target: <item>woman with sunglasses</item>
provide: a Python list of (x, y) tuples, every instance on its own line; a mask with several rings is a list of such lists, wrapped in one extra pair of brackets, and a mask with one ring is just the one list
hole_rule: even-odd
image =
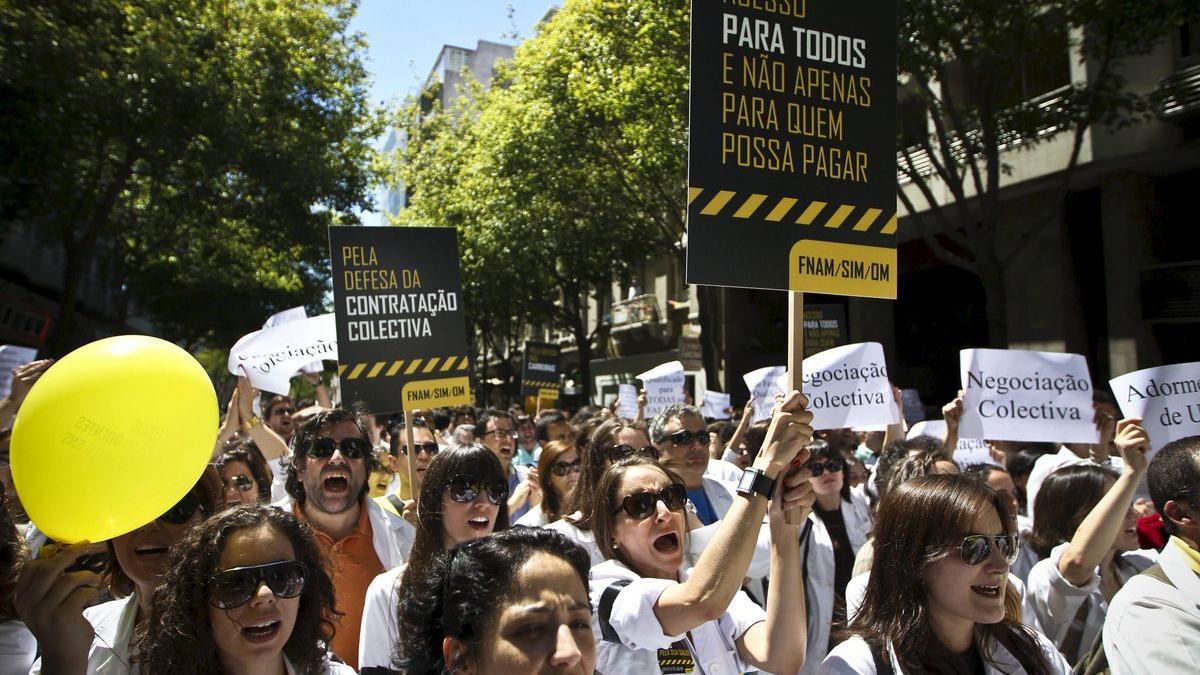
[(806, 587), (808, 607), (808, 650), (805, 673), (815, 673), (825, 656), (839, 641), (831, 631), (831, 624), (844, 625), (846, 614), (845, 590), (851, 578), (856, 554), (870, 535), (871, 521), (869, 500), (862, 489), (852, 489), (846, 478), (846, 461), (843, 455), (824, 441), (814, 441), (808, 448), (810, 455), (804, 471), (814, 490), (816, 502), (800, 537), (806, 573)]
[(567, 441), (550, 441), (543, 446), (538, 461), (538, 470), (542, 487), (542, 502), (531, 509), (518, 520), (516, 524), (526, 526), (545, 526), (560, 519), (564, 514), (563, 507), (570, 502), (574, 489), (578, 482), (582, 468), (580, 456), (575, 443)]
[[(590, 589), (597, 640), (597, 671), (604, 673), (739, 673), (757, 669), (780, 673), (798, 673), (805, 659), (804, 596), (798, 533), (813, 499), (812, 487), (800, 470), (792, 470), (793, 460), (811, 438), (811, 414), (803, 409), (803, 396), (794, 391), (776, 411), (764, 448), (738, 485), (738, 494), (693, 568), (683, 569), (687, 490), (681, 479), (656, 461), (635, 456), (621, 460), (606, 471), (595, 494), (593, 509), (596, 539), (608, 560), (592, 568)], [(765, 612), (741, 590), (765, 515), (771, 531), (770, 576)], [(788, 523), (784, 512), (795, 509), (794, 525)]]
[(348, 666), (329, 662), (325, 646), (335, 629), (329, 619), (333, 612), (334, 591), (310, 528), (288, 512), (258, 504), (232, 507), (193, 529), (172, 548), (167, 572), (155, 593), (149, 620), (138, 630), (137, 643), (142, 656), (138, 665), (146, 673), (280, 673), (312, 675), (354, 673)]
[(217, 459), (216, 465), (221, 476), (225, 506), (232, 506), (240, 504), (269, 503), (271, 499), (271, 489), (274, 476), (269, 464), (258, 449), (253, 440), (247, 438), (229, 443)]
[(412, 551), (406, 565), (377, 576), (368, 587), (359, 638), (358, 667), (366, 674), (391, 672), (395, 646), (399, 638), (396, 611), (401, 597), (411, 588), (418, 586), (442, 553), (459, 542), (475, 539), (508, 528), (508, 485), (501, 463), (485, 445), (455, 446), (437, 455), (430, 464), (422, 483), (417, 512), (418, 524)]
[[(61, 673), (130, 673), (134, 652), (131, 644), (135, 628), (143, 624), (149, 615), (154, 590), (167, 571), (168, 549), (188, 531), (216, 511), (223, 502), (217, 470), (209, 465), (193, 488), (174, 506), (152, 522), (103, 544), (75, 545), (49, 552), (44, 549), (40, 557), (28, 563), (18, 583), (14, 599), (17, 611), (41, 645), (42, 658), (30, 672)], [(106, 583), (111, 596), (118, 599), (83, 609), (98, 599), (100, 583)]]
[(1152, 549), (1140, 550), (1136, 530), (1137, 514), (1131, 509), (1136, 490), (1147, 469), (1148, 438), (1136, 419), (1119, 421), (1114, 441), (1125, 463), (1120, 474), (1092, 464), (1068, 465), (1047, 476), (1036, 496), (1032, 549), (1045, 557), (1028, 570), (1026, 608), (1037, 617), (1046, 634), (1073, 664), (1087, 656), (1099, 638), (1111, 599), (1128, 580), (1158, 562), (1158, 552)]
[(639, 455), (649, 458), (657, 458), (658, 454), (650, 443), (647, 425), (643, 422), (634, 422), (624, 418), (613, 418), (600, 425), (593, 434), (587, 451), (582, 453), (581, 468), (569, 505), (563, 509), (568, 514), (557, 520), (549, 523), (547, 527), (563, 534), (583, 547), (588, 553), (592, 565), (600, 564), (605, 559), (597, 546), (592, 529), (592, 509), (594, 492), (604, 471), (616, 461), (625, 457)]
[(1017, 552), (1017, 538), (1003, 498), (977, 478), (959, 475), (930, 475), (911, 480), (889, 490), (880, 503), (876, 523), (876, 544), (871, 574), (862, 607), (848, 626), (852, 635), (829, 653), (818, 671), (824, 675), (896, 673), (1067, 675), (1071, 669), (1047, 638), (1020, 623), (1020, 603), (1016, 591), (1008, 582), (1008, 569)]

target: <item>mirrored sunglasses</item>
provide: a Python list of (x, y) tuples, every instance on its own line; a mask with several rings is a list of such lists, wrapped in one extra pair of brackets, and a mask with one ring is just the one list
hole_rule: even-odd
[(499, 505), (508, 498), (508, 486), (505, 480), (481, 481), (473, 477), (461, 475), (456, 475), (447, 482), (446, 488), (454, 501), (461, 503), (468, 503), (473, 501), (481, 494), (486, 493), (490, 504)]
[(975, 534), (964, 537), (959, 547), (960, 556), (965, 565), (972, 566), (980, 564), (989, 558), (993, 546), (996, 546), (1007, 563), (1011, 565), (1016, 562), (1019, 552), (1019, 536), (1015, 534), (992, 536)]

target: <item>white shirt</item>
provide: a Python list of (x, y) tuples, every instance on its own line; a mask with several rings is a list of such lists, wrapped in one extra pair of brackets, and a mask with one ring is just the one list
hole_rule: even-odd
[(600, 552), (593, 532), (580, 529), (569, 520), (577, 520), (583, 516), (579, 511), (545, 526), (547, 528), (558, 532), (580, 545), (587, 551), (592, 567), (601, 563), (606, 559)]
[(399, 598), (398, 584), (406, 565), (402, 565), (374, 577), (368, 587), (361, 621), (358, 665), (361, 670), (369, 667), (392, 668), (392, 656), (399, 639), (399, 630), (397, 616)]
[[(327, 657), (318, 671), (322, 675), (357, 675), (355, 670), (351, 667), (343, 663), (332, 662)], [(298, 675), (298, 672), (286, 655), (283, 656), (286, 675)]]
[(714, 459), (710, 458), (706, 469), (704, 475), (724, 482), (731, 483), (735, 486), (740, 481), (743, 471), (741, 468), (729, 461), (722, 459)]
[[(807, 574), (805, 585), (808, 619), (808, 642), (803, 674), (815, 673), (826, 655), (835, 600), (835, 583), (836, 569), (832, 538), (820, 517), (814, 512), (807, 517), (812, 524), (811, 531), (801, 553), (806, 564)], [(841, 501), (840, 511), (853, 553), (857, 553), (870, 534), (871, 523), (868, 499), (860, 486), (851, 490), (851, 501)]]
[(1200, 673), (1200, 577), (1189, 567), (1184, 552), (1178, 549), (1174, 537), (1165, 547), (1159, 559), (1163, 571), (1170, 581), (1170, 585), (1146, 575), (1131, 578), (1114, 597), (1107, 614), (1103, 630), (1103, 643), (1113, 675), (1128, 675), (1148, 673)]
[(516, 525), (531, 527), (544, 527), (548, 525), (548, 521), (539, 504), (531, 508), (513, 524)]
[[(1084, 620), (1082, 634), (1074, 653), (1065, 654), (1072, 662), (1076, 662), (1088, 652), (1095, 638), (1102, 629), (1109, 605), (1099, 587), (1100, 579), (1098, 566), (1084, 586), (1075, 586), (1061, 575), (1057, 565), (1070, 543), (1064, 543), (1055, 547), (1047, 558), (1034, 565), (1028, 576), (1028, 590), (1025, 602), (1025, 612), (1034, 612), (1045, 633), (1059, 649), (1063, 649), (1076, 615), (1084, 604), (1089, 602)], [(1117, 567), (1117, 576), (1122, 586), (1131, 578), (1158, 561), (1158, 552), (1151, 549), (1120, 553), (1121, 563)]]
[(37, 640), (22, 621), (14, 620), (0, 622), (0, 675), (24, 675), (29, 672), (37, 653)]
[(277, 502), (288, 497), (286, 490), (286, 480), (288, 468), (291, 460), (290, 455), (285, 455), (276, 459), (268, 460), (268, 464), (272, 470), (273, 476), (271, 488), (271, 502)]
[[(867, 642), (856, 634), (833, 649), (820, 665), (818, 672), (822, 675), (875, 675), (877, 671)], [(1012, 654), (999, 644), (994, 644), (991, 650), (994, 663), (984, 660), (986, 675), (1020, 675), (1026, 673)], [(1050, 667), (1048, 675), (1071, 675), (1071, 666), (1047, 639), (1039, 633), (1035, 633), (1037, 640)], [(889, 644), (888, 655), (896, 675), (903, 674), (893, 648)]]
[[(665, 633), (654, 612), (654, 607), (662, 593), (677, 582), (661, 579), (643, 578), (617, 561), (607, 561), (592, 568), (590, 590), (593, 609), (593, 625), (597, 648), (596, 672), (605, 675), (647, 674), (660, 673), (657, 650), (671, 648), (673, 644), (684, 641), (697, 668), (693, 672), (708, 675), (737, 675), (753, 668), (744, 663), (737, 651), (735, 642), (752, 626), (766, 619), (765, 611), (757, 605), (742, 591), (738, 591), (726, 612), (717, 620), (707, 622), (681, 635), (669, 635)], [(614, 582), (623, 579), (631, 582), (619, 591), (606, 619), (620, 642), (604, 641), (601, 623), (600, 604), (605, 590)], [(687, 580), (691, 569), (680, 574), (681, 580)]]
[[(133, 634), (138, 606), (136, 591), (128, 597), (104, 603), (83, 610), (83, 617), (92, 625), (95, 635), (88, 654), (86, 675), (135, 675), (141, 671), (137, 666), (130, 664), (130, 641)], [(41, 674), (41, 659), (32, 664), (30, 675)], [(44, 645), (43, 650), (53, 648), (48, 645)]]

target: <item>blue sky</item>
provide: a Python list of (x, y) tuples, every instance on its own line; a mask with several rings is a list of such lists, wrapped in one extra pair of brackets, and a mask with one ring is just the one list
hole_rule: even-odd
[[(357, 15), (351, 25), (352, 30), (364, 33), (369, 44), (367, 67), (373, 78), (371, 102), (377, 105), (385, 101), (398, 101), (416, 89), (428, 73), (444, 43), (472, 49), (480, 39), (516, 45), (516, 40), (501, 37), (514, 29), (524, 38), (531, 36), (536, 23), (555, 2), (548, 0), (361, 0)], [(507, 9), (510, 5), (514, 11), (511, 23)]]

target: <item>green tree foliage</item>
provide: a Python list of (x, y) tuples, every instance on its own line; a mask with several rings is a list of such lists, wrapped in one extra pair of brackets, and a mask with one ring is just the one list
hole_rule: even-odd
[(634, 266), (678, 247), (683, 225), (686, 148), (688, 15), (686, 3), (666, 0), (621, 1), (579, 0), (567, 3), (518, 49), (512, 63), (500, 69), (492, 88), (451, 110), (422, 116), (415, 101), (402, 120), (409, 142), (396, 174), (412, 192), (412, 202), (402, 221), (459, 227), (469, 311), (484, 340), (512, 345), (522, 323), (548, 323), (570, 333), (579, 351), (581, 393), (589, 396), (592, 343), (604, 326), (586, 324), (589, 296), (602, 304), (614, 281), (627, 278)]
[(0, 226), (21, 226), (64, 252), (63, 292), (51, 350), (66, 350), (79, 291), (96, 256), (108, 267), (120, 315), (131, 310), (148, 316), (168, 337), (192, 343), (207, 339), (226, 346), (273, 310), (296, 304), (318, 304), (327, 281), (326, 227), (369, 205), (370, 143), (381, 127), (367, 106), (367, 77), (361, 61), (363, 39), (345, 30), (356, 6), (352, 0), (236, 0), (214, 3), (201, 0), (47, 0), (0, 3)]
[[(1132, 57), (1146, 53), (1169, 38), (1169, 32), (1200, 12), (1195, 0), (1165, 0), (1148, 4), (1115, 0), (1054, 0), (1050, 2), (996, 2), (992, 0), (904, 0), (900, 1), (899, 85), (910, 101), (917, 102), (933, 130), (913, 137), (901, 132), (899, 172), (911, 180), (921, 198), (915, 199), (900, 188), (899, 197), (932, 250), (943, 260), (979, 276), (986, 294), (989, 343), (1004, 348), (1008, 342), (1005, 267), (1039, 231), (1047, 227), (1065, 228), (1062, 207), (1087, 134), (1095, 126), (1118, 128), (1140, 120), (1149, 113), (1155, 93), (1131, 91), (1122, 70)], [(1040, 219), (1025, 211), (1016, 221), (1001, 205), (1001, 177), (1011, 170), (1004, 160), (1004, 151), (1046, 143), (1053, 139), (1068, 139), (1068, 158), (1055, 178), (1057, 207)], [(1073, 65), (1087, 77), (1059, 83), (1045, 75)], [(1068, 293), (1079, 293), (1068, 263), (1062, 283)], [(1078, 308), (1079, 302), (1066, 302), (1065, 308)]]

